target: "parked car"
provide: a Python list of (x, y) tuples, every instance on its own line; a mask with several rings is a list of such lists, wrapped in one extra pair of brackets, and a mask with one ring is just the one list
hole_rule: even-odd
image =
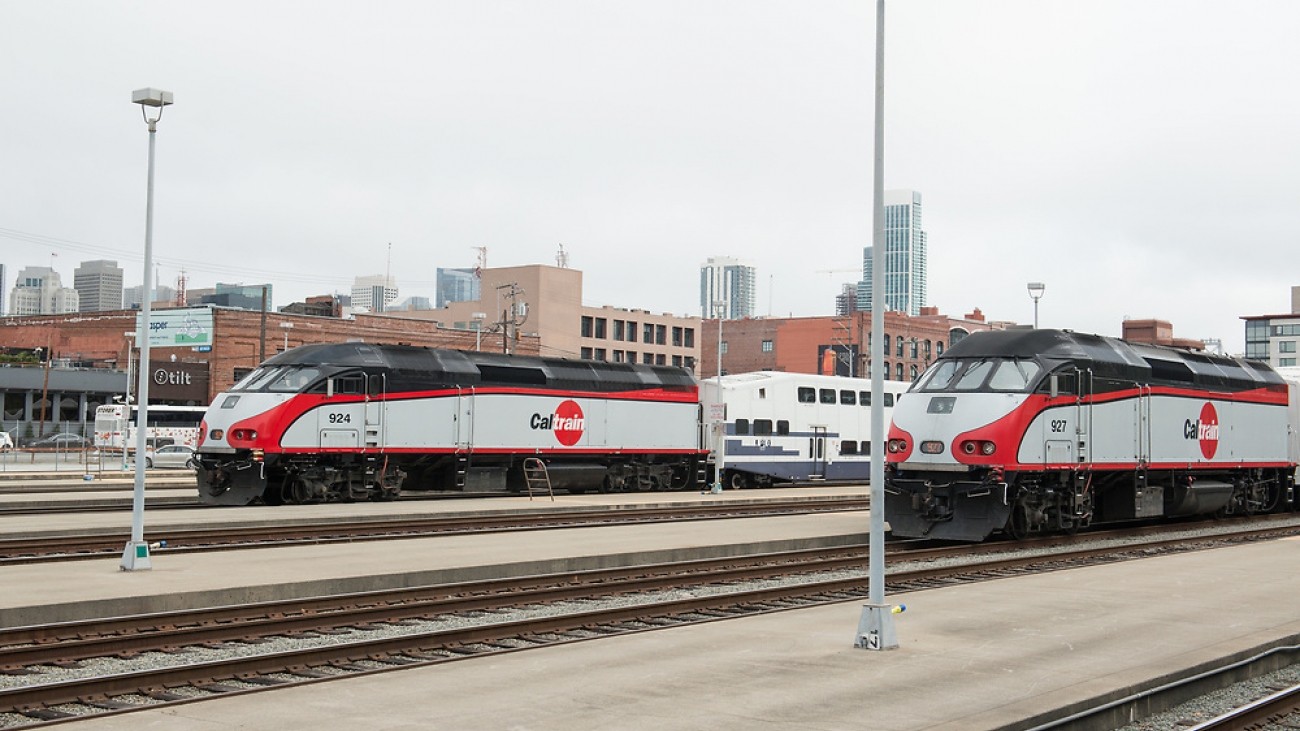
[(13, 440), (8, 432), (0, 432), (0, 452), (4, 452), (13, 450), (15, 446)]
[(145, 455), (145, 463), (147, 468), (156, 468), (194, 469), (197, 463), (194, 459), (194, 448), (184, 445), (167, 445)]
[(81, 449), (90, 445), (90, 440), (77, 434), (67, 433), (57, 433), (37, 439), (28, 443), (28, 447), (36, 449), (58, 449), (62, 450)]

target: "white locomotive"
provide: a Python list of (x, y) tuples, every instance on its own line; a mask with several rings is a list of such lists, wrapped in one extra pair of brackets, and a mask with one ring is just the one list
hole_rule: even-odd
[(999, 530), (1016, 537), (1043, 531), (1073, 531), (1092, 524), (1193, 515), (1267, 512), (1296, 508), (1294, 435), (1299, 413), (1296, 390), (1266, 364), (1055, 329), (977, 332), (950, 348), (920, 377), (895, 410), (887, 441), (886, 517), (894, 535), (978, 541)]

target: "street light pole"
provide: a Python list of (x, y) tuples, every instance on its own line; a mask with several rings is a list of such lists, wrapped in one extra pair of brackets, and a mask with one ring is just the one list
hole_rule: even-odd
[(1027, 285), (1028, 292), (1033, 302), (1034, 308), (1034, 329), (1038, 329), (1039, 322), (1038, 319), (1038, 304), (1039, 300), (1043, 295), (1045, 291), (1045, 284), (1041, 282), (1029, 282)]
[[(136, 436), (136, 451), (131, 538), (125, 547), (121, 563), (122, 571), (151, 570), (149, 547), (143, 537), (143, 517), (148, 419), (150, 336), (151, 328), (151, 303), (153, 294), (152, 265), (152, 239), (155, 141), (156, 127), (165, 106), (173, 103), (173, 93), (150, 88), (133, 91), (132, 102), (141, 105), (142, 115), (148, 126), (149, 137), (143, 293), (136, 338), (140, 353), (140, 362), (137, 395), (139, 403)], [(157, 116), (150, 119), (147, 111), (149, 107), (157, 108)]]
[(282, 352), (287, 351), (288, 347), (288, 337), (289, 331), (295, 326), (290, 322), (281, 322), (279, 326), (283, 329), (283, 336), (284, 334)]

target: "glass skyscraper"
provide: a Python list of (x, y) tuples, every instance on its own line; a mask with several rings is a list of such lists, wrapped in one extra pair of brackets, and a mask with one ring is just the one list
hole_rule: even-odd
[[(910, 190), (897, 190), (884, 192), (885, 285), (884, 302), (886, 311), (901, 311), (913, 316), (920, 315), (920, 308), (927, 305), (927, 250), (926, 235), (922, 228), (922, 216), (921, 193)], [(857, 284), (857, 307), (861, 310), (870, 310), (872, 303), (873, 263), (873, 246), (864, 247), (863, 262), (863, 280)]]

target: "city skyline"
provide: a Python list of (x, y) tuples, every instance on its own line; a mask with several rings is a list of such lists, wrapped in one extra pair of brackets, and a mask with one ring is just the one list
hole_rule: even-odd
[[(548, 262), (562, 244), (574, 267), (589, 272), (588, 301), (686, 314), (698, 312), (697, 265), (705, 255), (734, 255), (757, 268), (755, 313), (775, 316), (827, 314), (846, 280), (823, 272), (856, 267), (871, 237), (870, 187), (874, 13), (864, 5), (834, 0), (807, 9), (780, 2), (619, 4), (407, 3), (361, 8), (325, 1), (307, 22), (283, 2), (214, 4), (200, 27), (194, 9), (149, 0), (126, 7), (52, 2), (10, 6), (0, 37), (25, 70), (11, 65), (5, 111), (6, 165), (0, 171), (0, 261), (10, 273), (58, 254), (60, 275), (70, 282), (72, 260), (117, 260), (129, 285), (141, 282), (147, 131), (129, 92), (148, 85), (176, 95), (158, 125), (153, 254), (162, 284), (173, 285), (182, 268), (197, 287), (222, 282), (274, 282), (279, 303), (350, 290), (352, 275), (386, 270), (384, 247), (405, 295), (433, 296), (436, 267), (472, 267), (482, 246), (492, 267)], [(1046, 283), (1039, 307), (1041, 325), (1117, 335), (1124, 317), (1169, 319), (1183, 337), (1220, 338), (1232, 353), (1243, 350), (1243, 316), (1284, 310), (1294, 275), (1287, 266), (1300, 226), (1295, 169), (1300, 157), (1300, 99), (1284, 93), (1300, 55), (1287, 30), (1300, 24), (1300, 5), (1276, 0), (1245, 0), (1227, 13), (1209, 3), (1009, 0), (994, 4), (919, 0), (888, 5), (885, 73), (885, 186), (925, 192), (925, 231), (942, 251), (929, 256), (928, 303), (953, 314), (978, 308), (999, 320), (1032, 321), (1026, 282)], [(126, 33), (150, 37), (148, 48), (119, 43)]]

